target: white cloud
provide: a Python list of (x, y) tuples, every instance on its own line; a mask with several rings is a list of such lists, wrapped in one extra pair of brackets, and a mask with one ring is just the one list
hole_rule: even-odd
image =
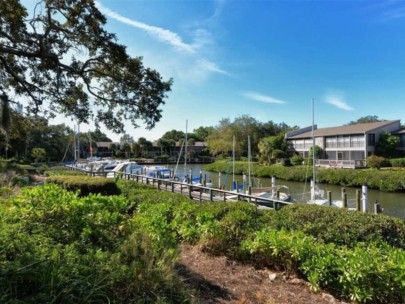
[(265, 103), (274, 104), (284, 104), (287, 102), (269, 96), (254, 92), (244, 92), (246, 93), (242, 93), (242, 95), (250, 99), (261, 102)]
[(353, 111), (354, 109), (345, 102), (344, 102), (340, 96), (332, 95), (330, 95), (326, 97), (326, 102), (340, 109), (347, 111)]
[(102, 5), (98, 0), (96, 4), (99, 10), (108, 17), (116, 20), (120, 22), (144, 31), (154, 38), (170, 45), (179, 52), (172, 54), (169, 60), (166, 55), (162, 59), (162, 51), (158, 50), (149, 49), (147, 53), (148, 55), (144, 57), (145, 62), (150, 58), (154, 57), (154, 62), (150, 62), (152, 66), (158, 66), (160, 71), (168, 71), (168, 75), (177, 79), (181, 79), (186, 82), (199, 83), (206, 80), (209, 75), (215, 73), (230, 76), (228, 72), (220, 68), (217, 63), (207, 58), (213, 57), (215, 52), (215, 46), (214, 39), (211, 32), (205, 29), (199, 28), (194, 31), (193, 43), (185, 43), (179, 35), (167, 29), (149, 25), (135, 20), (130, 19), (119, 14)]
[(229, 76), (231, 75), (227, 72), (219, 68), (215, 63), (205, 59), (199, 59), (197, 62), (199, 67), (204, 70), (206, 71), (218, 73)]
[(96, 1), (96, 6), (101, 12), (107, 16), (120, 22), (143, 30), (159, 40), (168, 43), (177, 49), (189, 53), (195, 53), (196, 51), (193, 45), (183, 42), (180, 36), (176, 33), (172, 32), (169, 30), (154, 26), (153, 26), (127, 18), (103, 6), (100, 2)]

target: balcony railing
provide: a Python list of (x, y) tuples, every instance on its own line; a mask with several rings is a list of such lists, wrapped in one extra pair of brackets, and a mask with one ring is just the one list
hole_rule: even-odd
[(316, 166), (326, 167), (333, 168), (352, 168), (350, 169), (358, 168), (362, 168), (366, 166), (366, 161), (364, 160), (336, 160), (320, 159), (316, 159), (315, 162)]

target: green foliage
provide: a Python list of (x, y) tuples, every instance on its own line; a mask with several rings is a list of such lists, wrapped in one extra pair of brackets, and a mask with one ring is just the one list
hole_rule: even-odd
[(389, 132), (385, 132), (381, 134), (380, 135), (378, 141), (375, 148), (376, 150), (376, 154), (387, 158), (392, 157), (394, 156), (396, 152), (396, 148), (398, 147), (400, 140), (400, 138), (396, 135), (394, 135)]
[(352, 250), (344, 247), (338, 247), (333, 244), (325, 244), (300, 232), (282, 230), (278, 231), (265, 228), (255, 234), (253, 238), (242, 243), (241, 249), (246, 258), (254, 261), (258, 265), (298, 272), (306, 278), (313, 290), (326, 289), (341, 297), (357, 302), (386, 303), (402, 303), (405, 298), (404, 272), (405, 252), (400, 249), (396, 249), (387, 245), (371, 243), (370, 244), (358, 243)]
[(120, 191), (116, 184), (115, 180), (111, 179), (98, 177), (96, 178), (88, 176), (68, 175), (54, 175), (47, 178), (47, 183), (52, 183), (57, 184), (70, 191), (74, 192), (79, 191), (81, 196), (85, 196), (91, 193), (95, 194), (110, 195), (115, 195), (120, 194)]
[(330, 208), (326, 208), (322, 206), (303, 204), (294, 204), (283, 208), (277, 212), (271, 214), (270, 227), (277, 229), (298, 230), (302, 232), (326, 243), (333, 243), (337, 245), (342, 245), (350, 247), (354, 247), (358, 242), (385, 242), (394, 247), (405, 248), (405, 223), (403, 220), (382, 215), (376, 215), (367, 213), (350, 211), (346, 209)]
[(32, 149), (31, 155), (35, 160), (37, 162), (42, 160), (45, 159), (46, 155), (46, 153), (45, 149), (36, 147)]
[(394, 167), (405, 167), (405, 158), (398, 158), (394, 159), (390, 159), (391, 166)]
[(385, 167), (390, 166), (390, 161), (385, 158), (381, 156), (374, 155), (370, 155), (372, 156), (367, 157), (366, 161), (367, 167), (371, 168), (380, 169), (381, 167)]
[[(63, 114), (73, 116), (80, 122), (86, 122), (90, 119), (94, 119), (97, 127), (101, 122), (109, 129), (118, 132), (123, 131), (125, 119), (130, 121), (134, 127), (138, 127), (140, 119), (150, 129), (161, 119), (161, 109), (159, 109), (171, 88), (172, 81), (163, 81), (159, 73), (143, 66), (142, 57), (130, 57), (124, 46), (117, 43), (117, 37), (103, 28), (107, 20), (92, 1), (85, 1), (78, 3), (65, 0), (54, 2), (40, 1), (36, 10), (30, 13), (18, 0), (0, 0), (0, 14), (2, 18), (2, 60), (0, 65), (4, 80), (2, 92), (11, 97), (16, 90), (19, 96), (25, 96), (28, 103), (26, 109), (31, 113), (36, 114), (46, 107), (46, 114)], [(44, 99), (52, 106), (42, 106)]]
[(55, 185), (47, 185), (24, 191), (21, 197), (12, 201), (12, 208), (1, 205), (0, 211), (0, 303), (130, 303), (134, 302), (151, 303), (182, 303), (187, 299), (187, 295), (176, 277), (174, 272), (175, 250), (155, 250), (155, 244), (141, 228), (130, 223), (127, 200), (122, 196), (105, 197), (98, 195), (91, 195), (82, 198)]
[(298, 165), (302, 165), (302, 164), (304, 160), (303, 156), (301, 155), (295, 155), (291, 157), (291, 164), (295, 166)]
[[(317, 168), (317, 179), (319, 183), (332, 184), (344, 186), (359, 187), (366, 185), (370, 188), (388, 192), (401, 191), (405, 191), (405, 171), (401, 170), (387, 170), (365, 169), (339, 169)], [(298, 181), (302, 182), (309, 181), (308, 166), (298, 166), (286, 167), (279, 164), (268, 166), (260, 165), (253, 163), (252, 170), (257, 177), (274, 177), (278, 179), (293, 181)], [(204, 169), (208, 171), (221, 172), (226, 173), (231, 163), (227, 160), (222, 160), (209, 164), (205, 165)], [(247, 171), (247, 162), (235, 162), (235, 170), (236, 174), (242, 174)]]

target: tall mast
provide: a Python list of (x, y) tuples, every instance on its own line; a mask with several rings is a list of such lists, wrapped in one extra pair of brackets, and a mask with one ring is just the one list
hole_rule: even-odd
[(232, 158), (233, 156), (233, 184), (235, 181), (235, 136), (233, 136), (233, 147), (232, 151), (233, 155)]
[(185, 150), (184, 165), (184, 169), (186, 173), (187, 159), (187, 139), (188, 141), (187, 136), (188, 120), (186, 120), (186, 125), (185, 140)]
[(313, 151), (312, 152), (313, 170), (313, 180), (314, 184), (316, 182), (315, 167), (315, 144), (314, 127), (314, 98), (312, 98), (312, 139), (313, 143), (312, 147)]
[(251, 181), (251, 147), (250, 136), (248, 136), (248, 186), (252, 186)]

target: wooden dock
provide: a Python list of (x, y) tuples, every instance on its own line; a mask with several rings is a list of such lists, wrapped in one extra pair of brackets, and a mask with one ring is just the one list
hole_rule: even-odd
[[(219, 202), (229, 202), (244, 201), (255, 205), (260, 209), (273, 209), (277, 210), (283, 207), (294, 203), (275, 199), (263, 198), (243, 193), (207, 187), (203, 185), (192, 184), (179, 181), (150, 177), (144, 175), (121, 173), (117, 174), (114, 174), (114, 178), (120, 178), (134, 181), (138, 183), (151, 185), (157, 189), (162, 191), (166, 191), (183, 195), (200, 202), (204, 201)], [(107, 177), (108, 172), (97, 172), (87, 171), (74, 166), (68, 166), (68, 168), (86, 173), (86, 175)]]

